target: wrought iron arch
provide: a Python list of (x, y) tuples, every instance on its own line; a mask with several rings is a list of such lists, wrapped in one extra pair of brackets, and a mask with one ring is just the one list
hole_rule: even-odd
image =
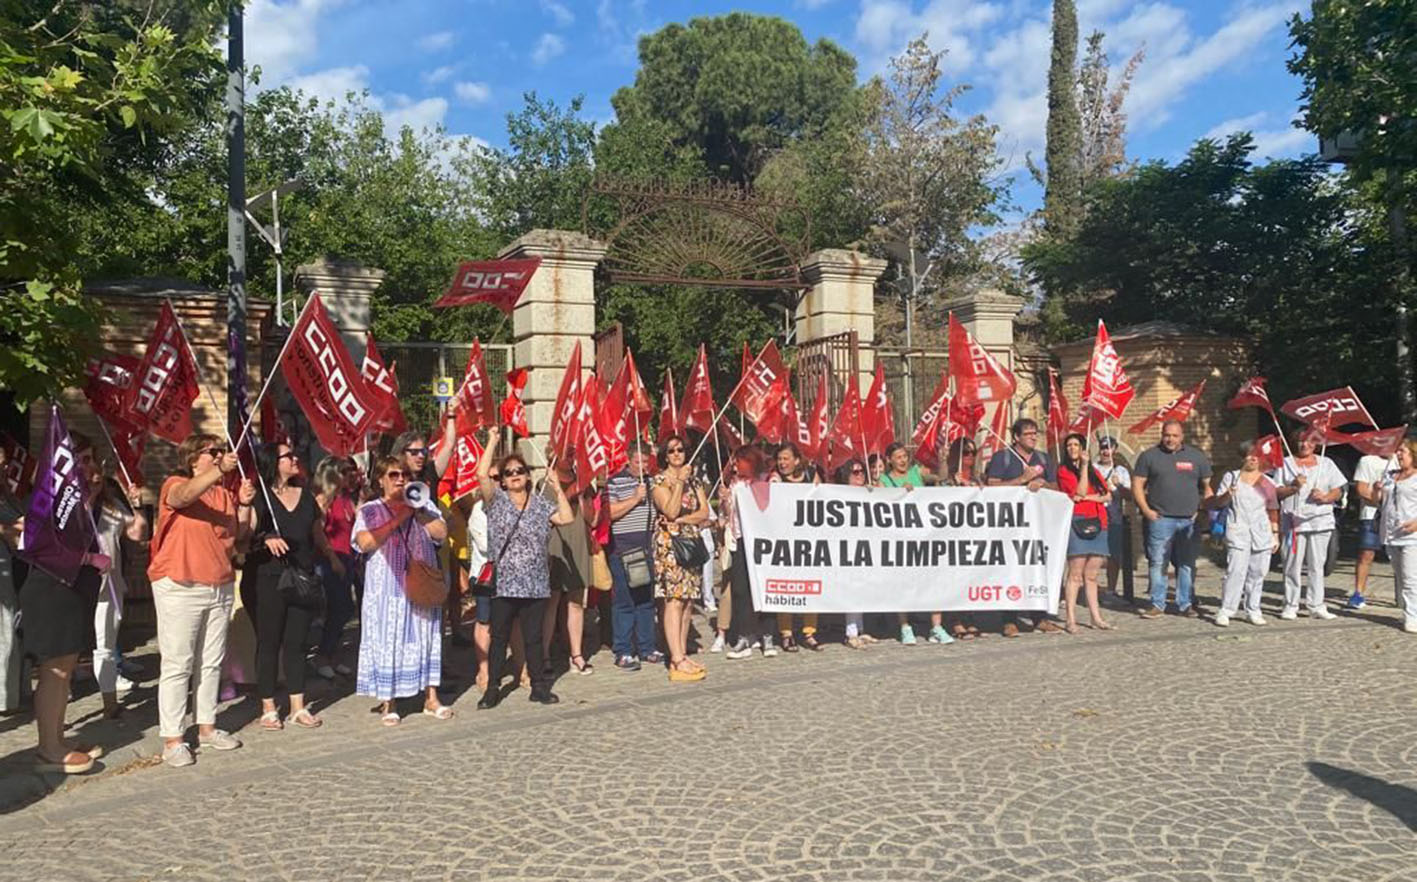
[[(644, 181), (601, 177), (594, 181), (582, 206), (582, 229), (609, 246), (599, 271), (612, 282), (681, 284), (705, 287), (799, 291), (809, 288), (800, 271), (810, 245), (810, 210), (792, 200), (764, 197), (740, 185), (715, 181), (680, 184), (660, 180)], [(608, 218), (598, 229), (592, 216)]]

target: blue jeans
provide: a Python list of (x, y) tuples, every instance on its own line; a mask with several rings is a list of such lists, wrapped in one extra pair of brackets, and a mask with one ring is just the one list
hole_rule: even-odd
[[(618, 554), (611, 552), (607, 556), (613, 584), (612, 599), (613, 649), (616, 659), (627, 656), (644, 656), (655, 650), (656, 643), (654, 617), (655, 609), (652, 583), (641, 588), (629, 589), (623, 562)], [(651, 556), (648, 562), (652, 572), (653, 561)]]
[(354, 556), (339, 554), (345, 570), (344, 575), (336, 574), (326, 561), (319, 561), (316, 566), (317, 574), (321, 576), (325, 590), (326, 604), (323, 627), (318, 648), (319, 653), (329, 660), (337, 652), (344, 629), (355, 612), (354, 600), (351, 592), (355, 567)]
[(1149, 563), (1149, 586), (1152, 605), (1158, 609), (1165, 610), (1167, 590), (1167, 563), (1174, 561), (1177, 575), (1176, 604), (1183, 612), (1191, 606), (1196, 556), (1195, 518), (1163, 516), (1149, 524), (1146, 538)]

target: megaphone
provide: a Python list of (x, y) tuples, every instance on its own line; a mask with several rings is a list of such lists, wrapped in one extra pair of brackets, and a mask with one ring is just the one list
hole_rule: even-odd
[(430, 497), (430, 490), (426, 483), (416, 481), (405, 484), (404, 497), (406, 504), (413, 508), (423, 508), (428, 504)]

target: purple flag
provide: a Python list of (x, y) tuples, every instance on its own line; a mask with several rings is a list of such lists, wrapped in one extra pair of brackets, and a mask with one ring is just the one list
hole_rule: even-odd
[(83, 473), (75, 455), (71, 438), (57, 406), (52, 406), (47, 440), (38, 464), (38, 471), (24, 526), (21, 557), (64, 582), (72, 584), (77, 577), (85, 554), (91, 550), (95, 537), (92, 515), (85, 507)]

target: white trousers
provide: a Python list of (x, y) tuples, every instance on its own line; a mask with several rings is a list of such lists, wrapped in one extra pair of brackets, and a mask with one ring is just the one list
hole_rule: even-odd
[(705, 528), (701, 530), (701, 535), (708, 551), (708, 558), (702, 568), (701, 605), (707, 609), (715, 607), (716, 603), (713, 590), (715, 569), (717, 562), (713, 533), (711, 529)]
[(1294, 533), (1281, 539), (1281, 548), (1285, 552), (1284, 565), (1285, 610), (1297, 612), (1299, 608), (1301, 574), (1307, 567), (1308, 585), (1306, 607), (1310, 611), (1324, 607), (1324, 571), (1331, 531)]
[(94, 673), (102, 693), (112, 693), (116, 691), (118, 651), (118, 633), (123, 611), (123, 597), (118, 596), (116, 604), (107, 586), (102, 586), (100, 590), (94, 616), (95, 646), (93, 653)]
[(1271, 549), (1267, 547), (1260, 550), (1251, 550), (1247, 548), (1227, 547), (1227, 563), (1222, 595), (1222, 612), (1232, 615), (1238, 612), (1242, 599), (1247, 613), (1259, 613), (1264, 579), (1269, 567), (1272, 555)]
[(864, 614), (859, 612), (845, 614), (846, 626), (846, 634), (847, 638), (858, 637), (864, 632)]
[(1417, 545), (1394, 545), (1388, 544), (1387, 549), (1393, 570), (1395, 587), (1396, 602), (1404, 617), (1404, 625), (1409, 626), (1417, 626)]
[(194, 721), (198, 726), (214, 724), (219, 694), (221, 666), (225, 655), (227, 631), (234, 599), (233, 583), (215, 586), (179, 583), (169, 579), (162, 579), (151, 585), (157, 618), (157, 635), (161, 661), (158, 693), (159, 735), (163, 738), (178, 738), (184, 734), (189, 691), (195, 694)]

